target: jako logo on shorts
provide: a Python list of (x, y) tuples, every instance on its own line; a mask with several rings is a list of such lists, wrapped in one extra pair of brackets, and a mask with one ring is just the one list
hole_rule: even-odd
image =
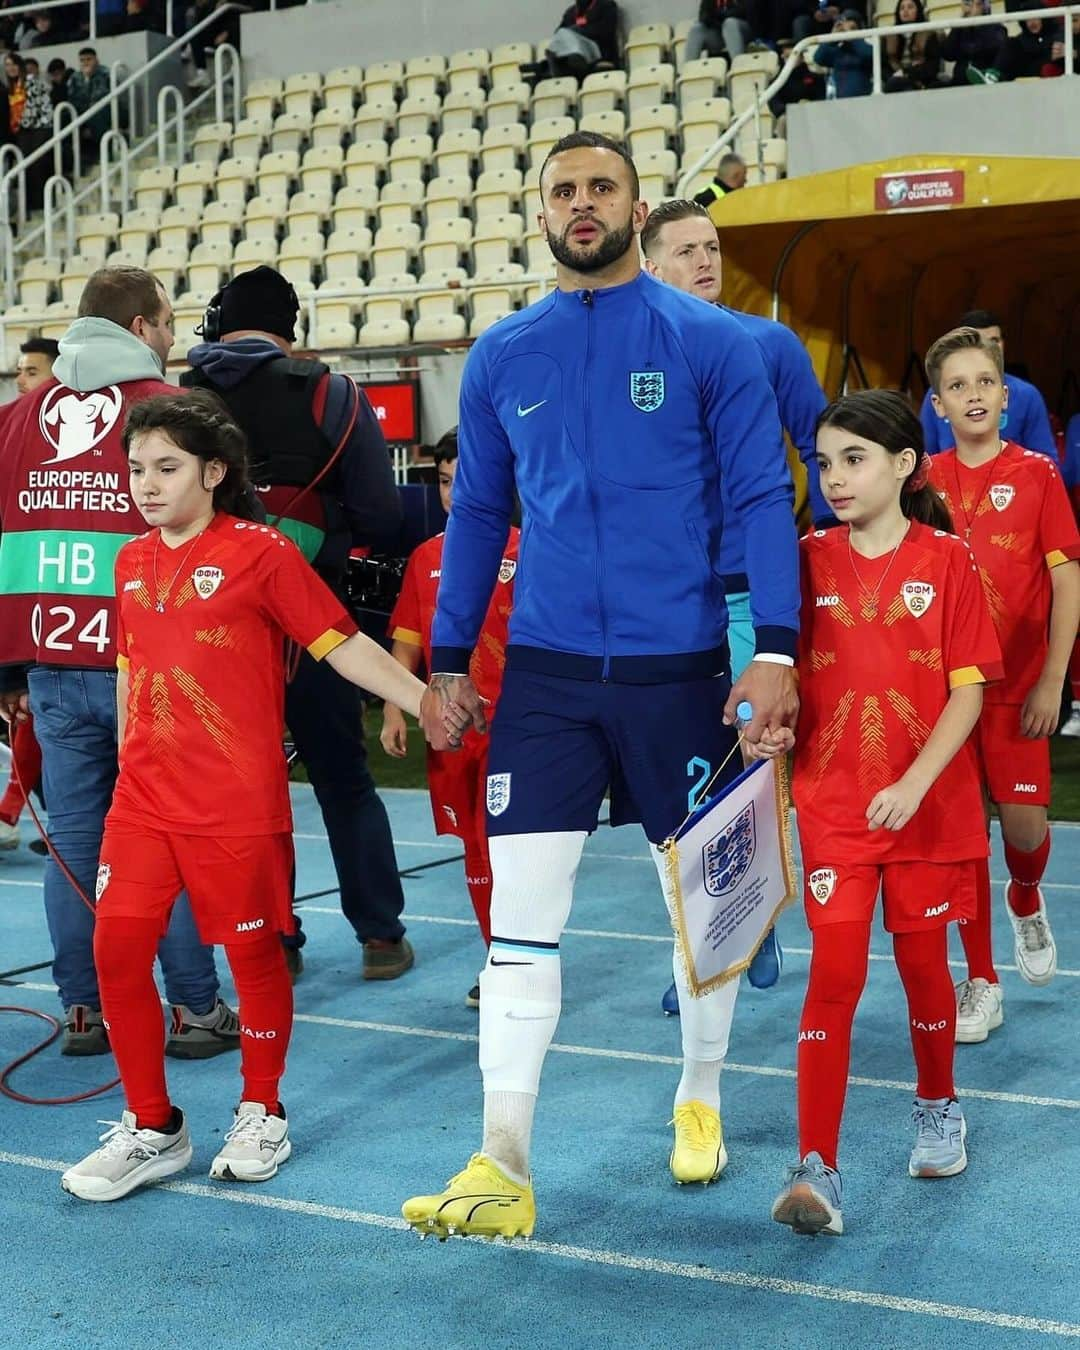
[(947, 912), (950, 907), (950, 902), (945, 902), (936, 906), (926, 908), (924, 912), (924, 918), (929, 918), (938, 916)]
[(262, 917), (251, 921), (244, 921), (237, 923), (236, 929), (237, 933), (256, 931), (264, 927), (265, 921)]

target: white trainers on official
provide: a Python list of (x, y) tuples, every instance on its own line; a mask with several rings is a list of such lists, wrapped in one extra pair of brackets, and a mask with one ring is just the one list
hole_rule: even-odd
[(274, 1176), (280, 1166), (291, 1154), (287, 1119), (268, 1113), (264, 1104), (242, 1100), (236, 1109), (233, 1127), (226, 1133), (224, 1146), (214, 1159), (210, 1171), (211, 1179), (249, 1181), (264, 1181)]
[(0, 850), (7, 851), (17, 849), (20, 843), (20, 831), (17, 824), (13, 824), (0, 820)]
[(1047, 985), (1057, 972), (1057, 955), (1056, 946), (1048, 920), (1045, 901), (1042, 892), (1038, 890), (1039, 909), (1031, 916), (1018, 916), (1012, 909), (1008, 896), (1011, 883), (1007, 883), (1005, 896), (1007, 912), (1014, 931), (1016, 964), (1021, 977), (1028, 983), (1035, 986)]
[(955, 1042), (965, 1044), (985, 1042), (991, 1032), (1003, 1024), (1003, 994), (1000, 984), (991, 984), (983, 978), (961, 981), (956, 985), (957, 1003), (957, 1016), (955, 1034)]
[(1070, 715), (1059, 730), (1059, 735), (1069, 738), (1080, 738), (1080, 702), (1073, 701)]
[(192, 1160), (192, 1148), (185, 1119), (180, 1112), (180, 1125), (173, 1133), (137, 1128), (134, 1112), (124, 1111), (120, 1122), (100, 1121), (111, 1127), (100, 1137), (102, 1146), (62, 1174), (62, 1188), (81, 1199), (92, 1201), (111, 1201), (120, 1199), (139, 1187), (183, 1170)]

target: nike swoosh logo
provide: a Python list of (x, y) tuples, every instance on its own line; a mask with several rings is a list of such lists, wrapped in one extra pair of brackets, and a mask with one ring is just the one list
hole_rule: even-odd
[(551, 1015), (518, 1015), (511, 1011), (507, 1011), (504, 1016), (509, 1020), (525, 1021), (528, 1020), (551, 1020)]
[(524, 408), (519, 404), (516, 411), (519, 418), (525, 417), (537, 409), (545, 405), (548, 400), (544, 399), (528, 407)]
[(505, 961), (501, 962), (491, 959), (490, 964), (497, 967), (508, 966), (527, 966), (533, 964), (529, 962), (515, 962)]

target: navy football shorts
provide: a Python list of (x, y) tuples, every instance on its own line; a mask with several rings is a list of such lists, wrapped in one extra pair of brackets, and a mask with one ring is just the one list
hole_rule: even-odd
[(487, 828), (489, 836), (595, 830), (605, 792), (611, 787), (611, 824), (641, 823), (650, 842), (660, 843), (678, 828), (692, 808), (702, 803), (705, 785), (728, 755), (732, 755), (713, 791), (743, 770), (733, 727), (724, 727), (721, 715), (731, 687), (726, 676), (650, 685), (587, 681), (511, 669), (506, 670), (491, 734), (487, 784)]

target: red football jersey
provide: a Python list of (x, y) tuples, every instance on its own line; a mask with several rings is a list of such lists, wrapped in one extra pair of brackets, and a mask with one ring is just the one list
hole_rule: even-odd
[[(422, 648), (426, 667), (430, 673), (432, 627), (440, 578), (444, 535), (439, 534), (418, 546), (410, 557), (399, 597), (389, 621), (390, 637)], [(470, 663), (470, 676), (479, 694), (493, 704), (497, 701), (501, 687), (509, 622), (513, 601), (513, 579), (516, 571), (520, 530), (511, 527), (496, 584), (480, 635)]]
[(974, 469), (961, 464), (954, 449), (933, 457), (930, 481), (948, 506), (957, 532), (966, 537), (978, 563), (980, 576), (1002, 648), (1005, 675), (1001, 683), (986, 690), (987, 702), (1022, 704), (1042, 673), (1046, 658), (1052, 593), (1049, 569), (1080, 557), (1080, 536), (1067, 494), (1056, 466), (1048, 456), (1006, 442), (998, 457)]
[(290, 540), (271, 528), (219, 513), (201, 536), (175, 550), (163, 546), (155, 529), (122, 547), (116, 563), (116, 592), (119, 612), (118, 665), (129, 674), (127, 721), (111, 815), (128, 822), (148, 822), (186, 834), (253, 835), (290, 831), (292, 822), (282, 744), (285, 682), (284, 649), (287, 636), (321, 659), (357, 630), (354, 622)]
[(851, 555), (847, 527), (815, 532), (802, 540), (800, 670), (801, 703), (795, 750), (793, 794), (804, 854), (817, 860), (859, 864), (915, 860), (947, 862), (987, 856), (987, 844), (980, 782), (973, 747), (967, 742), (931, 787), (913, 819), (901, 831), (869, 830), (864, 812), (878, 791), (900, 779), (916, 759), (955, 687), (1001, 677), (1000, 651), (971, 552), (959, 539), (914, 522), (896, 553), (873, 560)]

